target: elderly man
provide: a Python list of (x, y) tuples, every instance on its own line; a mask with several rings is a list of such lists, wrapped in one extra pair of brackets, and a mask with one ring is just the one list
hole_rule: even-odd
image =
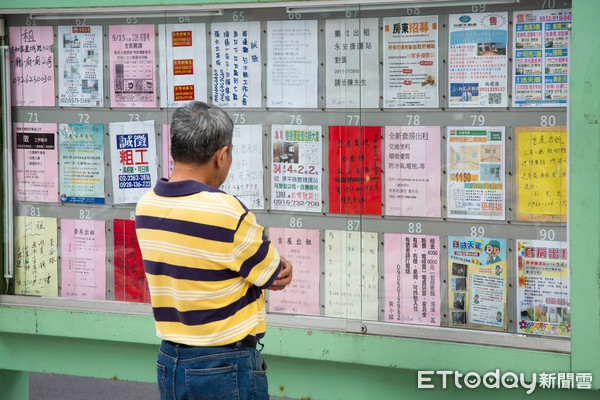
[(226, 179), (232, 160), (232, 120), (222, 109), (200, 102), (192, 102), (174, 111), (171, 127), (171, 152), (174, 162), (171, 179), (158, 181), (154, 189), (146, 193), (136, 207), (136, 228), (150, 290), (157, 335), (163, 339), (157, 359), (158, 384), (162, 399), (219, 398), (268, 399), (266, 369), (260, 351), (256, 349), (258, 340), (264, 336), (266, 328), (264, 289), (282, 290), (292, 281), (292, 265), (280, 256), (251, 212), (236, 198), (217, 189)]

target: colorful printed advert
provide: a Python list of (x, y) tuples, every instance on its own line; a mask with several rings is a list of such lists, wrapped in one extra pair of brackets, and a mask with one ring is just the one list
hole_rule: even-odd
[(15, 184), (16, 200), (21, 201), (44, 202), (59, 202), (58, 167), (57, 128), (57, 123), (25, 123), (19, 122), (13, 124), (14, 133), (16, 138), (15, 149)]
[(319, 290), (320, 274), (319, 229), (269, 228), (269, 237), (281, 256), (288, 260), (293, 266), (294, 280), (283, 291), (269, 291), (269, 311), (294, 314), (315, 315), (320, 315), (320, 301)]
[(385, 215), (432, 217), (441, 217), (441, 190), (440, 127), (412, 126), (386, 126), (385, 131), (385, 189)]
[(15, 216), (14, 236), (15, 242), (15, 267), (14, 274), (15, 294), (45, 296), (58, 296), (58, 290), (57, 219), (45, 217)]
[(61, 296), (104, 300), (106, 296), (106, 248), (105, 221), (61, 219)]
[(324, 312), (325, 316), (378, 321), (379, 312), (378, 301), (378, 234), (374, 232), (366, 232), (325, 230), (325, 251)]
[(74, 203), (105, 204), (104, 178), (104, 139), (103, 124), (68, 124), (60, 123), (59, 128), (59, 147), (60, 199), (61, 203)]
[(271, 190), (272, 194), (271, 205), (272, 210), (280, 210), (318, 212), (322, 210), (321, 196), (322, 176), (322, 126), (294, 125), (272, 125), (272, 159)]
[(381, 127), (329, 126), (329, 213), (381, 215), (381, 179)]
[(507, 239), (448, 236), (448, 273), (450, 284), (448, 289), (449, 317), (449, 326), (454, 327), (503, 331), (507, 331), (507, 266), (506, 255)]
[(448, 127), (448, 138), (447, 157), (449, 169), (447, 186), (448, 208), (448, 217), (453, 218), (484, 219), (505, 220), (505, 170), (504, 149), (505, 127)]
[(567, 126), (561, 127), (516, 127), (517, 181), (517, 220), (548, 222), (567, 222)]
[(135, 230), (135, 221), (131, 220), (114, 219), (114, 285), (115, 301), (150, 303), (150, 297), (148, 284), (145, 275), (144, 265)]
[(526, 240), (517, 240), (517, 256), (518, 274), (517, 281), (518, 287), (517, 292), (518, 316), (519, 320), (518, 327), (519, 333), (566, 337), (571, 337), (570, 292), (568, 250), (568, 242), (554, 241)]
[(568, 72), (569, 56), (568, 45), (571, 26), (571, 9), (550, 9), (548, 10), (522, 11), (515, 11), (513, 16), (514, 26), (514, 41), (513, 54), (514, 64), (513, 106), (529, 107), (542, 106), (561, 106), (566, 107), (568, 96)]
[(496, 13), (454, 14), (449, 15), (449, 77), (448, 81), (450, 97), (449, 107), (507, 107), (508, 103), (507, 82), (507, 71), (508, 15), (506, 11)]
[(260, 107), (262, 102), (261, 45), (261, 30), (259, 21), (251, 22), (235, 22), (215, 23), (211, 24), (212, 36), (212, 96), (213, 104), (222, 107)]
[(153, 187), (157, 179), (157, 166), (154, 121), (109, 123), (110, 134), (113, 193), (114, 203), (136, 203), (145, 192)]
[(156, 107), (156, 78), (155, 73), (156, 69), (155, 52), (155, 25), (110, 25), (109, 30), (110, 77), (111, 107), (145, 107), (152, 108)]
[(48, 106), (53, 107), (55, 104), (54, 41), (53, 26), (10, 26), (9, 31), (10, 71), (12, 106)]
[(58, 68), (59, 106), (76, 107), (102, 107), (104, 97), (103, 70), (104, 66), (103, 55), (102, 26), (58, 26), (59, 59)]
[(420, 235), (389, 233), (384, 233), (385, 268), (385, 320), (391, 322), (398, 322), (414, 324), (440, 326), (440, 318), (440, 238), (436, 235)]
[(160, 77), (160, 107), (178, 107), (194, 100), (207, 102), (207, 87), (206, 76), (207, 72), (206, 41), (206, 25), (202, 23), (192, 23), (188, 24), (158, 24), (159, 55), (160, 65), (159, 71)]
[(225, 182), (220, 186), (220, 190), (235, 196), (246, 206), (251, 209), (264, 209), (264, 201), (263, 178), (264, 172), (262, 138), (263, 138), (262, 125), (234, 125), (232, 143), (232, 152), (233, 160), (231, 165)]
[(377, 18), (357, 18), (353, 19), (325, 20), (326, 50), (326, 108), (379, 108), (379, 24)]
[(431, 107), (435, 108), (439, 106), (439, 76), (438, 15), (432, 16), (419, 16), (384, 18), (383, 23), (384, 90), (383, 103), (384, 108), (404, 108)]

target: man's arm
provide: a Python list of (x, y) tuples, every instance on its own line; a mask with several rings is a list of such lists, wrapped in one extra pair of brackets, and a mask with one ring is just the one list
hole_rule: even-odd
[(265, 289), (270, 290), (276, 291), (283, 290), (287, 285), (291, 283), (292, 279), (292, 275), (293, 266), (284, 257), (280, 257), (281, 261), (282, 267), (275, 280), (272, 285)]

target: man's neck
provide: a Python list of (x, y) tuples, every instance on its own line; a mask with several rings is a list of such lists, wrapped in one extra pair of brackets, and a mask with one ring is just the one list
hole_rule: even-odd
[(192, 180), (197, 181), (212, 187), (218, 188), (217, 182), (215, 180), (216, 175), (210, 163), (199, 165), (191, 163), (184, 163), (176, 162), (173, 169), (172, 174), (169, 180), (171, 182), (187, 180)]

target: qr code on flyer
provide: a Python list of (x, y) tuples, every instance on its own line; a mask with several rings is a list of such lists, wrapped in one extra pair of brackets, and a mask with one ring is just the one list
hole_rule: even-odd
[(488, 96), (488, 104), (501, 104), (502, 96), (502, 94), (500, 93), (489, 93)]

